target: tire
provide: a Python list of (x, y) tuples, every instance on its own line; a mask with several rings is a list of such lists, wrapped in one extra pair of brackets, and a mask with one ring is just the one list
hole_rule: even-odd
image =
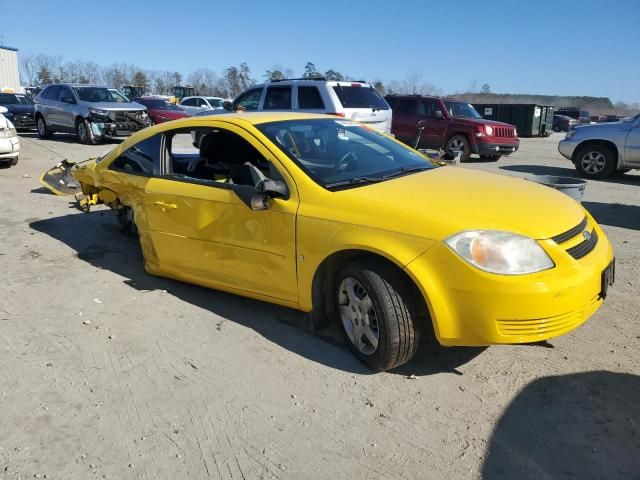
[(46, 120), (45, 122), (43, 115), (39, 115), (36, 120), (36, 124), (38, 136), (42, 139), (46, 139), (51, 138), (53, 132), (52, 132), (46, 124)]
[(408, 362), (415, 354), (419, 341), (419, 331), (416, 327), (415, 306), (405, 279), (391, 267), (379, 262), (366, 260), (358, 262), (349, 262), (342, 267), (335, 278), (333, 296), (339, 325), (349, 348), (360, 361), (376, 372), (392, 369)]
[(76, 133), (80, 143), (88, 145), (93, 145), (97, 143), (94, 137), (88, 122), (86, 120), (79, 118), (76, 122)]
[(458, 150), (462, 150), (461, 162), (467, 161), (471, 155), (471, 149), (469, 141), (464, 135), (455, 135), (448, 139), (446, 144), (445, 151), (454, 156), (454, 158)]
[(482, 160), (489, 161), (497, 161), (500, 159), (501, 155), (480, 155), (480, 157)]
[(122, 206), (116, 210), (117, 220), (123, 235), (134, 238), (138, 236), (138, 231), (135, 222), (133, 209), (129, 207)]
[(590, 179), (603, 179), (608, 177), (616, 170), (616, 165), (615, 156), (611, 148), (604, 145), (596, 144), (592, 144), (580, 148), (576, 153), (574, 157), (574, 161), (577, 172), (582, 177)]
[(554, 127), (553, 125), (553, 130), (557, 133), (558, 133), (562, 130), (561, 129), (559, 125), (555, 125)]
[(18, 164), (19, 160), (19, 156), (17, 156), (10, 161), (11, 166), (14, 166)]

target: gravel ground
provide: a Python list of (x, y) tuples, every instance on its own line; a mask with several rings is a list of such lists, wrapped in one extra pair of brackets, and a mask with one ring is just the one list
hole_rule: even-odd
[[(304, 329), (301, 316), (290, 310), (145, 274), (137, 241), (121, 237), (110, 211), (100, 207), (85, 215), (72, 207), (69, 198), (52, 196), (37, 183), (39, 174), (64, 157), (78, 162), (109, 147), (77, 145), (73, 136), (59, 135), (45, 142), (25, 133), (19, 166), (0, 169), (0, 284), (0, 478), (207, 478), (458, 479), (467, 478), (530, 479), (640, 479), (640, 173), (634, 172), (605, 181), (589, 181), (584, 204), (600, 222), (614, 245), (617, 258), (617, 281), (602, 308), (580, 329), (542, 345), (502, 346), (480, 349), (423, 346), (414, 360), (397, 371), (370, 375), (344, 347), (332, 329), (313, 336)], [(558, 133), (546, 139), (523, 139), (520, 152), (494, 163), (473, 161), (456, 168), (482, 169), (508, 175), (546, 174), (575, 175), (571, 164), (557, 153)]]

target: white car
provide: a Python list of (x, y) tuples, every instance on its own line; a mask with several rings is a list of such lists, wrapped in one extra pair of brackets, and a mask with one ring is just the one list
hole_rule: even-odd
[(0, 163), (10, 162), (12, 166), (17, 164), (19, 159), (20, 142), (13, 124), (3, 114), (9, 111), (4, 107), (0, 107)]
[(389, 134), (391, 133), (392, 110), (385, 100), (372, 85), (363, 82), (341, 81), (331, 81), (323, 79), (284, 79), (251, 87), (240, 94), (234, 101), (232, 105), (232, 110), (263, 111), (296, 111), (308, 113), (332, 114), (354, 120)]
[(188, 113), (195, 115), (205, 111), (210, 111), (223, 110), (224, 99), (219, 97), (195, 96), (188, 97), (184, 97), (179, 103), (179, 107)]

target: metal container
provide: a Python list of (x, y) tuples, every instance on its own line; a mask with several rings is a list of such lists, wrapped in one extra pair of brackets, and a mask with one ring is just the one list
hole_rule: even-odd
[(552, 130), (554, 107), (531, 104), (486, 104), (474, 103), (473, 106), (482, 117), (486, 119), (508, 123), (517, 127), (519, 137), (548, 136)]
[(581, 179), (570, 177), (564, 177), (545, 175), (532, 175), (526, 177), (526, 179), (559, 190), (579, 202), (581, 201), (586, 189), (587, 182)]

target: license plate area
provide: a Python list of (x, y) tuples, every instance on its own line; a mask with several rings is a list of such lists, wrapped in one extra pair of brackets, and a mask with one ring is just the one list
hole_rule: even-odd
[(600, 296), (603, 300), (606, 298), (609, 286), (613, 285), (615, 281), (615, 258), (604, 270), (601, 275), (601, 288)]

